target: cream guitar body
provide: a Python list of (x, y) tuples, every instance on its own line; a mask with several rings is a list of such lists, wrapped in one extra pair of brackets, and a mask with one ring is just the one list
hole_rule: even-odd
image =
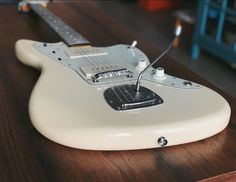
[(48, 44), (25, 40), (18, 40), (15, 47), (17, 57), (21, 62), (27, 65), (41, 70), (41, 74), (32, 92), (29, 103), (29, 113), (33, 126), (43, 135), (51, 140), (66, 146), (82, 149), (99, 150), (126, 150), (152, 148), (174, 145), (197, 141), (211, 136), (216, 134), (223, 130), (228, 124), (230, 116), (230, 107), (226, 100), (220, 95), (214, 91), (206, 87), (190, 81), (177, 78), (163, 73), (161, 69), (157, 70), (153, 68), (144, 73), (141, 83), (142, 89), (146, 88), (148, 93), (147, 99), (153, 96), (154, 102), (137, 101), (129, 91), (129, 86), (135, 85), (139, 74), (149, 62), (145, 54), (136, 48), (132, 48), (127, 45), (117, 45), (109, 47), (98, 48), (89, 46), (69, 47), (65, 44), (61, 42), (56, 44)]

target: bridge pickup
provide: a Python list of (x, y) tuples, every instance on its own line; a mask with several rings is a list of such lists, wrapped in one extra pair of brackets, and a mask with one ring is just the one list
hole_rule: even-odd
[(102, 79), (112, 78), (117, 77), (125, 76), (132, 77), (133, 75), (134, 74), (127, 69), (128, 68), (121, 66), (123, 65), (113, 64), (101, 64), (103, 65), (95, 66), (83, 66), (79, 69), (83, 72), (85, 76), (91, 79), (92, 79), (93, 82), (97, 82)]

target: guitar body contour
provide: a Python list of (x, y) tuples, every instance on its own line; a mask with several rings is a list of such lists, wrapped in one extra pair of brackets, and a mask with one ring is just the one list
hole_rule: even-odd
[[(81, 55), (76, 58), (68, 58), (65, 52), (69, 49), (65, 44), (61, 43), (49, 45), (45, 48), (42, 43), (26, 40), (18, 40), (15, 47), (17, 57), (21, 62), (25, 64), (41, 70), (41, 74), (32, 92), (29, 103), (29, 113), (33, 126), (43, 135), (51, 140), (66, 146), (83, 149), (98, 150), (124, 150), (154, 148), (162, 146), (159, 141), (161, 137), (165, 139), (165, 146), (181, 144), (200, 140), (216, 134), (221, 131), (227, 126), (230, 116), (230, 107), (226, 100), (220, 95), (214, 91), (206, 87), (192, 83), (197, 87), (193, 88), (178, 86), (178, 79), (182, 83), (180, 78), (172, 77), (177, 82), (177, 86), (174, 86), (167, 82), (170, 76), (164, 81), (155, 81), (152, 76), (153, 69), (143, 75), (142, 86), (151, 90), (157, 94), (163, 99), (163, 103), (154, 106), (123, 110), (117, 111), (109, 105), (104, 98), (104, 91), (110, 87), (127, 84), (135, 84), (138, 72), (136, 66), (138, 62), (131, 53), (127, 49), (127, 45), (119, 45), (106, 48), (102, 48), (106, 52), (103, 54), (88, 56)], [(101, 81), (94, 84), (86, 79), (86, 74), (80, 71), (83, 66), (77, 66), (81, 63), (89, 63), (96, 58), (96, 64), (104, 64), (97, 60), (106, 60), (112, 62), (118, 60), (127, 65), (134, 74), (133, 78), (129, 79), (119, 78), (111, 82)], [(56, 61), (50, 52), (54, 46), (62, 48), (55, 49), (59, 52), (55, 58), (61, 57), (65, 62)], [(135, 47), (135, 53), (149, 64), (148, 58), (139, 50)], [(50, 50), (48, 54), (46, 50)], [(86, 59), (90, 58), (90, 62)], [(68, 66), (66, 61), (69, 61)]]

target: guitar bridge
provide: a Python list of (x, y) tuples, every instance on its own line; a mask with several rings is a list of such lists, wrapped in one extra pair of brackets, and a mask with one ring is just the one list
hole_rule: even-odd
[(82, 66), (80, 69), (86, 77), (91, 78), (93, 82), (97, 82), (102, 79), (106, 79), (111, 78), (124, 76), (131, 77), (133, 76), (133, 73), (131, 72), (126, 68), (120, 65), (116, 64), (102, 64), (104, 65), (94, 66)]

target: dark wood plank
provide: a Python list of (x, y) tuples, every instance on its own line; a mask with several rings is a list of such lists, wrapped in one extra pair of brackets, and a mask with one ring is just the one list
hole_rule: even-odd
[(235, 182), (236, 180), (236, 171), (232, 171), (234, 172), (231, 172), (220, 175), (206, 179), (198, 181), (200, 182)]
[[(14, 43), (19, 39), (24, 38), (48, 42), (55, 42), (60, 40), (47, 26), (36, 17), (31, 15), (25, 14), (19, 15), (16, 11), (16, 5), (5, 5), (0, 7), (0, 22), (3, 22), (0, 29), (0, 125), (0, 181), (112, 181), (196, 181), (236, 170), (236, 149), (235, 145), (236, 131), (236, 101), (200, 77), (174, 61), (167, 56), (160, 63), (169, 73), (201, 83), (210, 87), (222, 94), (230, 103), (232, 110), (232, 114), (229, 126), (222, 132), (210, 138), (197, 142), (176, 146), (159, 149), (155, 149), (131, 151), (104, 152), (96, 151), (90, 151), (74, 149), (62, 146), (50, 141), (41, 135), (33, 128), (28, 115), (28, 102), (31, 91), (41, 72), (39, 72), (23, 65), (17, 61), (14, 52)], [(121, 43), (129, 43), (133, 40), (139, 40), (139, 47), (152, 59), (157, 56), (159, 52), (156, 47), (143, 39), (99, 9), (92, 2), (82, 2), (78, 3), (59, 3), (50, 5), (49, 8), (58, 15), (66, 22), (79, 31), (96, 46), (103, 46)]]

